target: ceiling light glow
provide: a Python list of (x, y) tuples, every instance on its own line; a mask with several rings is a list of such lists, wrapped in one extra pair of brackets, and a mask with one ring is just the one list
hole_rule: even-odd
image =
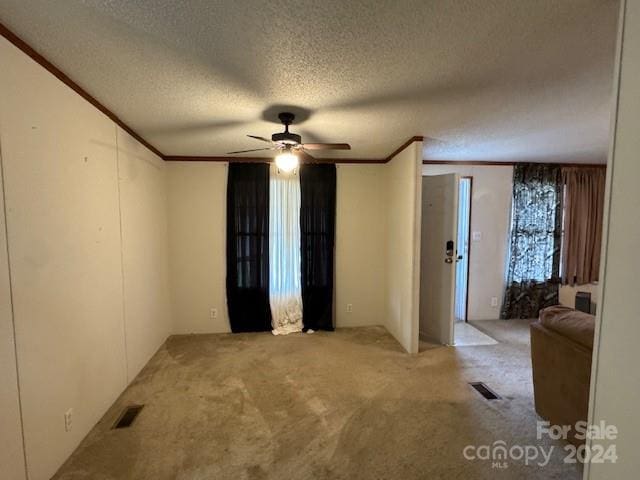
[(286, 172), (290, 172), (294, 170), (298, 166), (299, 162), (298, 157), (289, 150), (287, 150), (282, 153), (278, 154), (275, 158), (276, 165), (281, 171)]

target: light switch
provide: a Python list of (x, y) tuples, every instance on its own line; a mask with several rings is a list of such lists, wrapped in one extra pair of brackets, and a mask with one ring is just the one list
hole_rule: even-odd
[(475, 241), (481, 241), (482, 237), (482, 233), (479, 231), (476, 231), (472, 232), (472, 240)]

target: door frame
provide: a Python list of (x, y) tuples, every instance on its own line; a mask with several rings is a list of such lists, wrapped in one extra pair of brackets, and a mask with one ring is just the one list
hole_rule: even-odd
[(469, 322), (468, 321), (469, 311), (469, 284), (470, 274), (469, 276), (470, 269), (471, 247), (472, 230), (471, 225), (472, 225), (473, 205), (473, 175), (466, 175), (464, 176), (460, 176), (460, 180), (465, 179), (469, 179), (469, 220), (468, 222), (469, 226), (467, 238), (468, 249), (467, 256), (466, 288), (465, 303), (465, 323)]

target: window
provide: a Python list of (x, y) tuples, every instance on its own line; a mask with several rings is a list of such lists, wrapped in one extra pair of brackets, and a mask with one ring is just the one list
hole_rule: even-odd
[(519, 164), (514, 169), (514, 177), (510, 255), (507, 274), (509, 283), (536, 282), (545, 282), (559, 277), (559, 265), (562, 229), (562, 197), (563, 193), (559, 167), (540, 164)]
[(507, 286), (501, 312), (501, 318), (535, 318), (541, 308), (558, 303), (559, 265), (561, 245), (562, 195), (560, 168), (556, 165), (534, 164), (519, 164), (514, 167), (514, 176), (511, 237), (506, 282)]
[(513, 270), (512, 280), (517, 282), (530, 281), (544, 282), (553, 278), (553, 271), (556, 229), (556, 207), (558, 200), (556, 193), (556, 186), (552, 184), (533, 183), (514, 185), (514, 198), (512, 216), (514, 220), (513, 225), (512, 240), (515, 244), (515, 250), (518, 255)]
[(303, 327), (302, 316), (300, 225), (300, 207), (301, 197), (299, 176), (296, 171), (290, 172), (281, 172), (272, 164), (270, 177), (269, 222), (269, 298), (271, 307), (273, 334), (286, 334), (301, 331)]

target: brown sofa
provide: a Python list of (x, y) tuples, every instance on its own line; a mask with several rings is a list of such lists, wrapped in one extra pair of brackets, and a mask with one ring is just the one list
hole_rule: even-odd
[[(535, 405), (536, 412), (543, 418), (555, 425), (575, 426), (576, 422), (587, 419), (595, 316), (562, 306), (554, 306), (541, 310), (538, 321), (531, 324), (531, 348)], [(584, 442), (573, 437), (574, 432), (573, 427), (568, 441), (577, 445)]]

